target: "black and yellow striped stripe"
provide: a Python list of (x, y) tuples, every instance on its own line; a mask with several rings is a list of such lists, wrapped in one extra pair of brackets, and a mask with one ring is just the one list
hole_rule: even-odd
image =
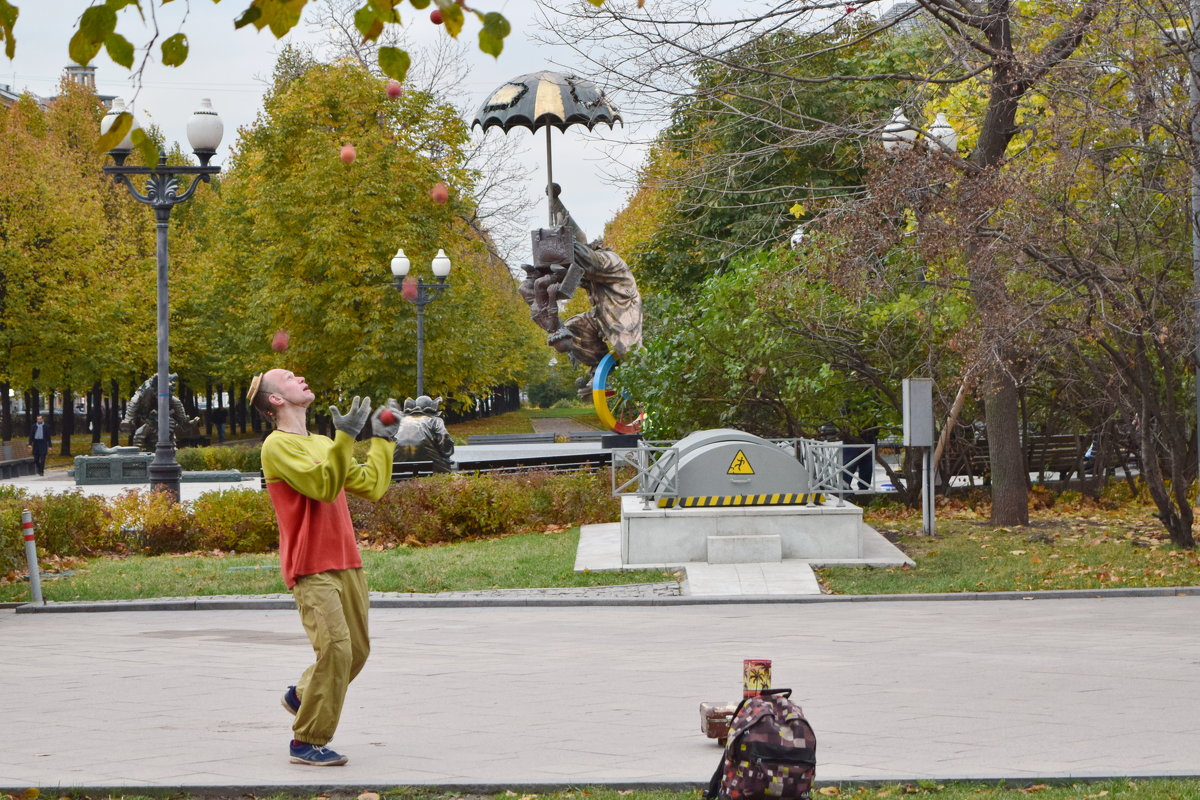
[(659, 498), (657, 504), (659, 508), (682, 507), (686, 508), (699, 507), (727, 507), (807, 504), (811, 503), (820, 504), (824, 499), (823, 494), (799, 493), (778, 493), (774, 494), (720, 496), (698, 496), (674, 498)]

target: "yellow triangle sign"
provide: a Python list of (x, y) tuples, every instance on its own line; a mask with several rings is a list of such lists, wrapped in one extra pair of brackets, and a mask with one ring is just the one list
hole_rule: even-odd
[(755, 473), (743, 451), (739, 449), (732, 461), (727, 471), (727, 474), (736, 475), (751, 475)]

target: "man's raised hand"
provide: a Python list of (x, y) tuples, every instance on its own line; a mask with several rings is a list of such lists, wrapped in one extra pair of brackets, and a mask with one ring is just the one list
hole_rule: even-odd
[(355, 396), (352, 400), (349, 410), (344, 416), (336, 406), (329, 406), (329, 412), (335, 429), (343, 432), (354, 438), (361, 432), (371, 412), (371, 398)]

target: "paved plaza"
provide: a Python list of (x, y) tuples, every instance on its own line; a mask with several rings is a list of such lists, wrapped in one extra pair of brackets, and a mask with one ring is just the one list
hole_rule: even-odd
[(40, 614), (0, 611), (0, 689), (7, 740), (0, 763), (0, 792), (40, 787), (235, 789), (240, 793), (276, 788), (361, 788), (418, 785), (495, 789), (593, 784), (697, 786), (712, 773), (720, 749), (700, 734), (698, 703), (738, 698), (742, 658), (772, 658), (776, 685), (792, 686), (819, 735), (819, 780), (954, 778), (1041, 780), (1063, 777), (1200, 775), (1200, 718), (1193, 685), (1200, 662), (1200, 596), (988, 600), (752, 603), (428, 608), (382, 608), (372, 611), (373, 654), (351, 691), (335, 747), (351, 757), (346, 768), (314, 768), (288, 764), (289, 719), (277, 699), (312, 656), (294, 611), (267, 609)]

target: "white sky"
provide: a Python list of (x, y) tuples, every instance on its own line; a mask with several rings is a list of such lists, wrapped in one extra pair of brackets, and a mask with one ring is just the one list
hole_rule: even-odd
[[(235, 142), (237, 128), (250, 124), (257, 114), (276, 57), (285, 42), (319, 42), (321, 35), (302, 22), (281, 43), (268, 31), (260, 33), (251, 26), (234, 31), (233, 20), (248, 4), (247, 0), (226, 0), (218, 5), (208, 0), (177, 0), (158, 10), (162, 39), (176, 31), (184, 13), (188, 16), (183, 26), (191, 47), (186, 64), (174, 69), (153, 62), (148, 65), (134, 111), (141, 124), (154, 123), (187, 150), (185, 125), (202, 98), (209, 97), (225, 124), (225, 134), (217, 163), (224, 161)], [(642, 153), (640, 146), (624, 147), (632, 135), (619, 125), (611, 131), (602, 124), (591, 135), (579, 125), (553, 135), (554, 179), (564, 187), (564, 200), (589, 237), (601, 235), (603, 226), (625, 202), (625, 192), (604, 180), (617, 167), (605, 153), (610, 150), (630, 167), (637, 167)], [(23, 0), (16, 28), (17, 50), (12, 62), (0, 55), (0, 82), (19, 92), (27, 89), (41, 96), (54, 96), (64, 67), (69, 64), (68, 40), (81, 12), (91, 4), (88, 0)], [(543, 69), (571, 71), (573, 53), (531, 42), (524, 32), (535, 25), (533, 0), (476, 0), (471, 4), (484, 11), (500, 10), (514, 26), (498, 61), (476, 49), (478, 22), (470, 17), (459, 39), (467, 43), (471, 73), (460, 92), (473, 112), (491, 91), (509, 78)], [(538, 201), (530, 213), (528, 229), (545, 225), (545, 134), (518, 129), (509, 134), (526, 144), (518, 157), (527, 169), (527, 194)], [(98, 92), (130, 98), (133, 93), (129, 71), (112, 63), (102, 50), (95, 60)], [(400, 9), (408, 34), (416, 44), (446, 32), (428, 20), (428, 9), (418, 12), (406, 4)], [(138, 47), (146, 42), (149, 29), (141, 29), (133, 10), (122, 12), (117, 30)], [(519, 260), (528, 260), (528, 240), (514, 255)], [(486, 136), (503, 136), (496, 128)], [(621, 108), (620, 96), (610, 98)]]

